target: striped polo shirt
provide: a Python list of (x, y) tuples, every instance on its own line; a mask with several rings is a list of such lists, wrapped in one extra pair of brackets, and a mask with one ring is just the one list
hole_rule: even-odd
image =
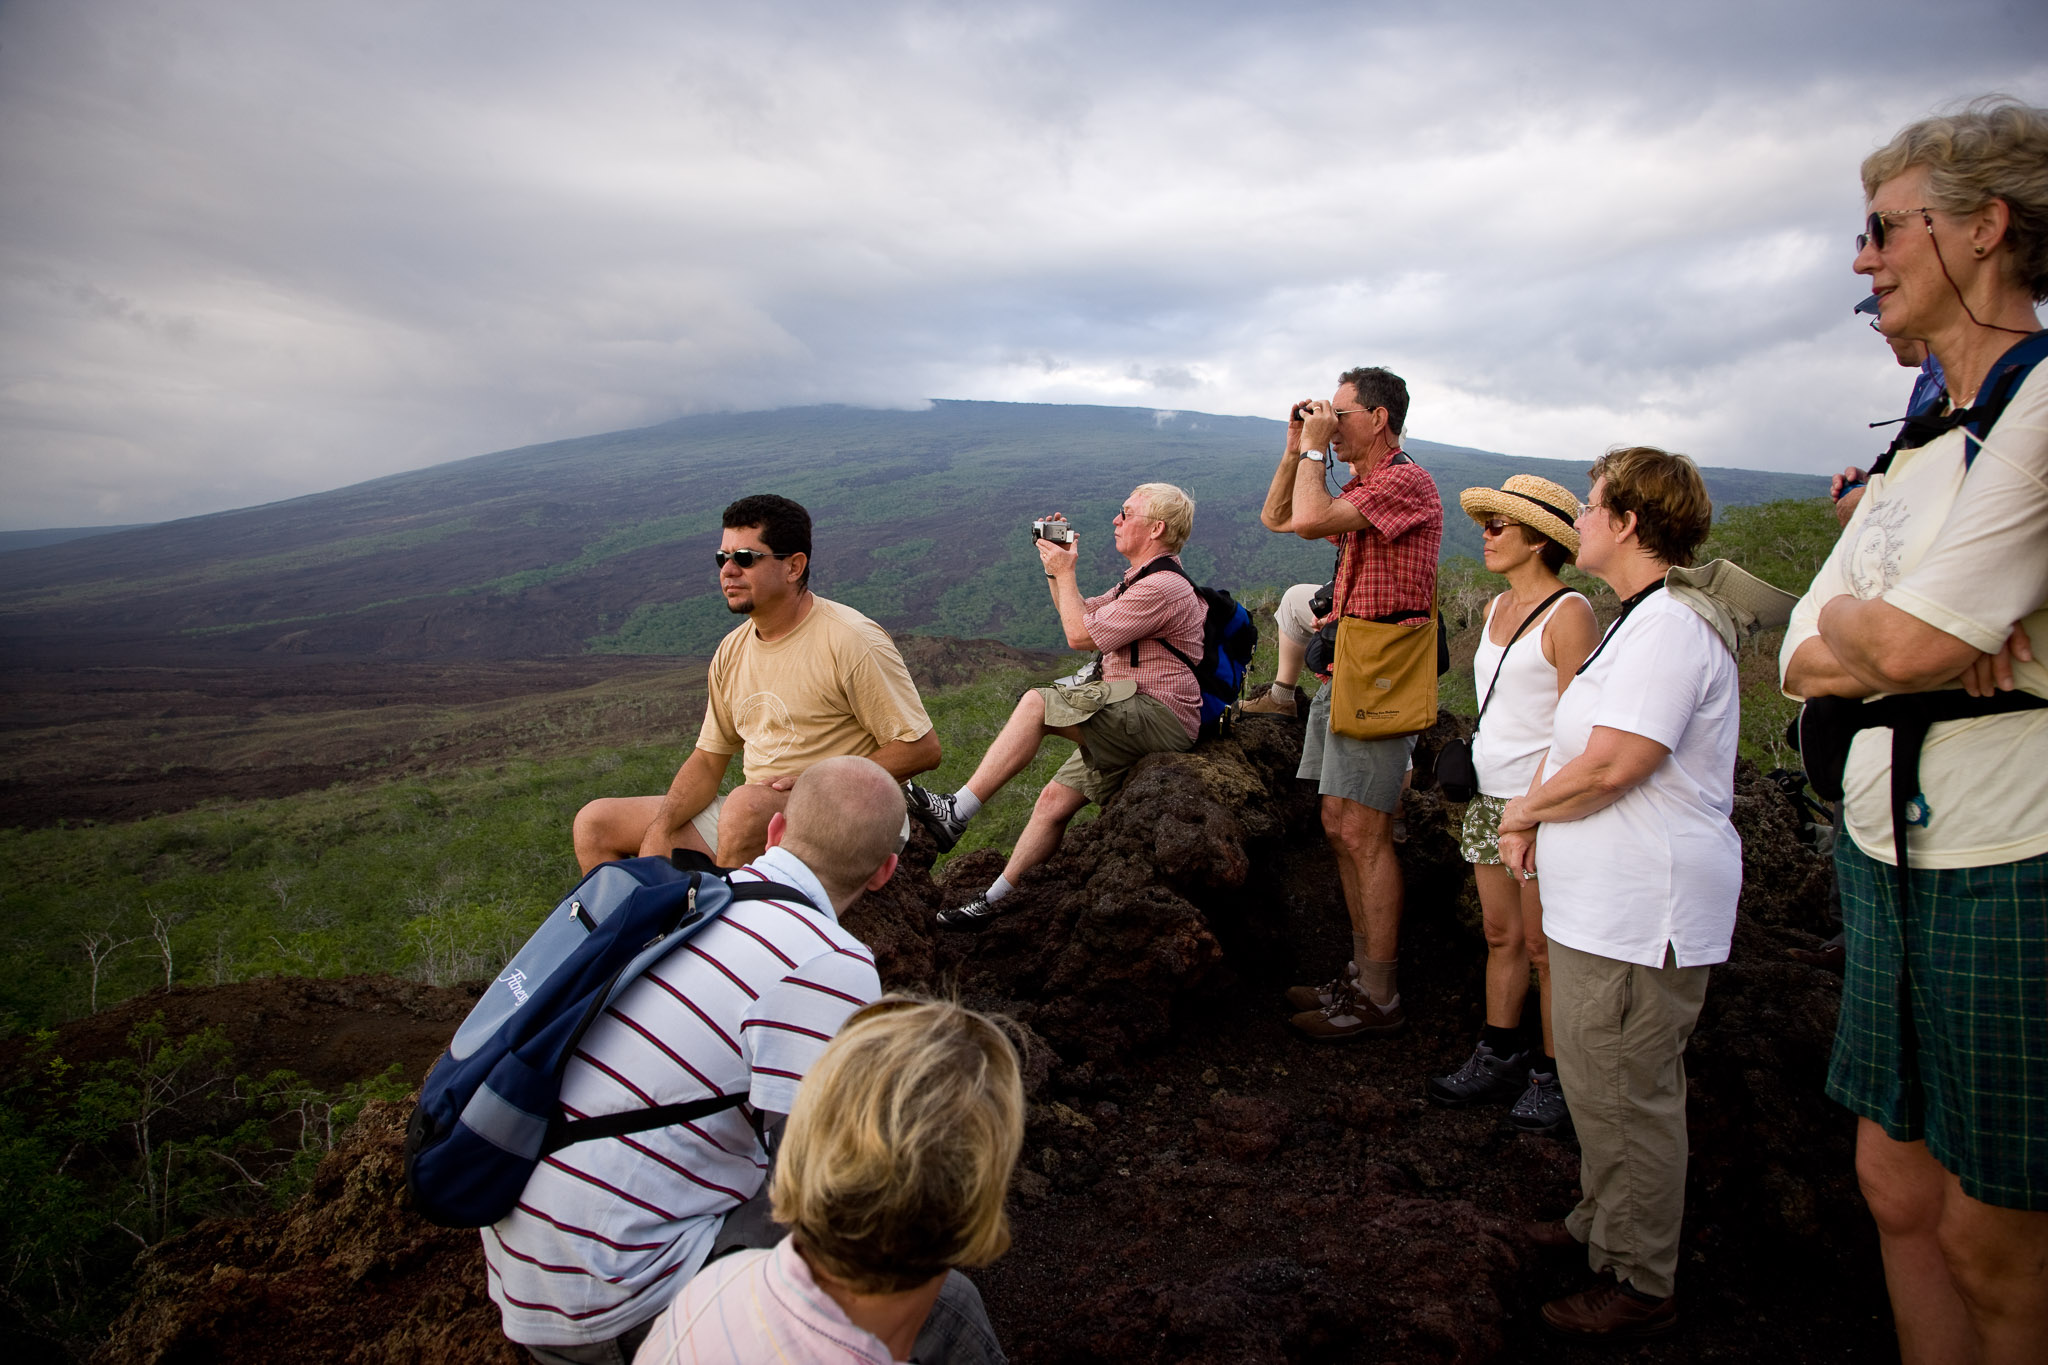
[(758, 1191), (768, 1162), (750, 1120), (753, 1111), (790, 1112), (802, 1079), (849, 1013), (881, 994), (871, 953), (838, 923), (822, 885), (796, 857), (775, 847), (734, 877), (776, 881), (805, 891), (821, 909), (774, 901), (741, 901), (636, 981), (590, 1029), (565, 1074), (560, 1098), (565, 1116), (576, 1119), (745, 1091), (750, 1102), (692, 1123), (568, 1146), (540, 1162), (513, 1213), (482, 1233), (491, 1296), (499, 1305), (507, 1338), (537, 1345), (573, 1345), (608, 1340), (657, 1314), (704, 1261), (724, 1215)]

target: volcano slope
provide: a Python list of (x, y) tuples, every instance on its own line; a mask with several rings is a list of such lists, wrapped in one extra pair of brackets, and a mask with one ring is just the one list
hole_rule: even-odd
[[(1582, 1260), (1529, 1249), (1517, 1228), (1573, 1203), (1578, 1160), (1572, 1140), (1513, 1133), (1498, 1109), (1446, 1112), (1422, 1101), (1423, 1078), (1462, 1062), (1482, 1019), (1478, 910), (1452, 833), (1462, 812), (1429, 790), (1434, 750), (1461, 722), (1446, 718), (1418, 750), (1418, 786), (1406, 800), (1404, 987), (1412, 1027), (1392, 1041), (1312, 1045), (1285, 1030), (1282, 988), (1333, 976), (1348, 952), (1344, 914), (1310, 790), (1294, 779), (1300, 724), (1261, 716), (1189, 754), (1147, 758), (1124, 793), (1019, 887), (1016, 911), (978, 938), (933, 933), (931, 916), (947, 897), (980, 888), (1000, 859), (988, 850), (957, 859), (933, 882), (933, 846), (920, 831), (897, 878), (848, 914), (891, 987), (955, 992), (972, 1005), (1009, 1012), (1026, 1030), (1030, 1128), (1012, 1199), (1014, 1249), (977, 1277), (1012, 1358), (1029, 1362), (1578, 1361), (1616, 1357), (1544, 1335), (1535, 1307), (1585, 1282)], [(1731, 960), (1717, 969), (1688, 1057), (1692, 1146), (1677, 1332), (1630, 1348), (1631, 1361), (1884, 1359), (1895, 1354), (1873, 1231), (1852, 1179), (1850, 1119), (1820, 1096), (1838, 980), (1786, 956), (1824, 935), (1825, 866), (1795, 838), (1795, 815), (1774, 785), (1743, 769), (1735, 818), (1745, 842), (1745, 892)], [(106, 1361), (514, 1361), (489, 1303), (475, 1234), (429, 1228), (405, 1207), (398, 1161), (406, 1107), (373, 1104), (297, 1205), (262, 1220), (208, 1223), (146, 1257), (138, 1293), (99, 1358)]]

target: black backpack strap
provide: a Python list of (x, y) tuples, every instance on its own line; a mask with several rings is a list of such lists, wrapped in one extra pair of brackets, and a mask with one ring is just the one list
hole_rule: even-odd
[[(1155, 572), (1170, 572), (1182, 577), (1193, 590), (1196, 586), (1184, 568), (1170, 555), (1161, 554), (1138, 569), (1128, 580), (1121, 581), (1114, 592), (1120, 597), (1125, 590)], [(1148, 636), (1163, 647), (1193, 673), (1199, 673), (1198, 664), (1162, 638)], [(1133, 639), (1129, 646), (1129, 664), (1135, 668), (1139, 662), (1139, 647), (1143, 639)]]
[(1859, 728), (1886, 726), (1892, 729), (1890, 805), (1902, 911), (1910, 907), (1912, 879), (1908, 860), (1909, 820), (1908, 809), (1920, 793), (1920, 759), (1925, 739), (1933, 723), (2009, 713), (2048, 707), (2048, 699), (2023, 691), (2001, 692), (1989, 697), (1974, 697), (1957, 688), (1942, 691), (1884, 698), (1864, 708), (1872, 714)]
[[(745, 1103), (747, 1094), (716, 1095), (687, 1103), (655, 1106), (585, 1119), (563, 1121), (559, 1116), (551, 1123), (542, 1147), (543, 1156), (576, 1143), (661, 1128), (693, 1121)], [(803, 890), (789, 885), (765, 880), (732, 882), (726, 875), (731, 902), (763, 900), (795, 901), (813, 909), (820, 909)], [(592, 997), (592, 1005), (574, 1033), (579, 1038), (587, 1030), (611, 992), (610, 983)]]
[(542, 1147), (542, 1154), (547, 1155), (573, 1144), (683, 1124), (741, 1105), (747, 1098), (747, 1094), (714, 1095), (688, 1103), (657, 1106), (590, 1118), (552, 1124)]
[(1965, 440), (1964, 461), (1966, 471), (1972, 465), (1980, 447), (2036, 364), (2048, 356), (2048, 330), (2034, 332), (2008, 349), (1993, 365), (1981, 387), (1978, 401), (1970, 407), (1942, 413), (1927, 413), (1902, 419), (1899, 433), (1869, 472), (1873, 475), (1887, 471), (1898, 451), (1923, 446), (1956, 427), (1966, 427), (1970, 438)]
[(813, 909), (824, 909), (815, 904), (806, 893), (792, 886), (765, 880), (753, 881), (729, 882), (732, 901), (761, 900), (795, 900)]

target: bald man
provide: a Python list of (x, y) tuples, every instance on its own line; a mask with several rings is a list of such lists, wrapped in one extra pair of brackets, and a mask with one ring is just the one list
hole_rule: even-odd
[(629, 1359), (660, 1311), (706, 1260), (725, 1220), (759, 1190), (768, 1161), (766, 1137), (791, 1109), (801, 1081), (848, 1014), (881, 994), (872, 954), (839, 924), (839, 913), (891, 878), (910, 828), (902, 788), (886, 769), (866, 758), (842, 756), (821, 760), (797, 777), (785, 808), (768, 820), (766, 852), (733, 874), (734, 881), (765, 880), (796, 888), (807, 900), (740, 901), (630, 986), (594, 1025), (564, 1074), (560, 1100), (567, 1119), (744, 1093), (747, 1102), (692, 1123), (567, 1147), (538, 1165), (513, 1213), (481, 1234), (506, 1336), (546, 1363)]

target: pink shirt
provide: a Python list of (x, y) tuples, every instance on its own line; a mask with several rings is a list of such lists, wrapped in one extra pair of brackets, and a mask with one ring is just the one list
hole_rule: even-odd
[[(1159, 644), (1163, 638), (1193, 661), (1201, 661), (1207, 608), (1186, 578), (1170, 571), (1156, 571), (1119, 594), (1115, 590), (1084, 601), (1083, 621), (1090, 639), (1103, 654), (1103, 677), (1108, 680), (1134, 679), (1140, 694), (1152, 696), (1172, 711), (1192, 739), (1200, 729), (1201, 692), (1190, 667)], [(1120, 581), (1127, 584), (1143, 565), (1129, 569)], [(1131, 665), (1131, 643), (1138, 644), (1138, 663)]]
[(735, 1252), (714, 1262), (690, 1281), (657, 1320), (635, 1358), (635, 1365), (831, 1365), (887, 1365), (895, 1359), (880, 1339), (851, 1323), (839, 1306), (819, 1287), (789, 1237), (772, 1249)]

